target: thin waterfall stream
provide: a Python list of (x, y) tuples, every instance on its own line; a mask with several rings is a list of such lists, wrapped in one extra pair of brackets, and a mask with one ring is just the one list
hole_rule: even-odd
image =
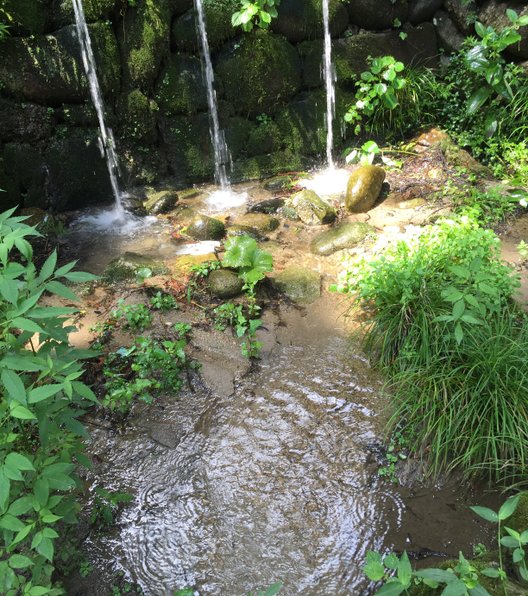
[(103, 97), (97, 74), (96, 66), (90, 37), (86, 21), (82, 0), (73, 0), (73, 5), (78, 36), (81, 49), (82, 60), (89, 84), (92, 101), (97, 114), (100, 131), (100, 147), (102, 155), (106, 160), (109, 175), (115, 202), (115, 212), (119, 215), (125, 214), (122, 202), (122, 194), (120, 190), (118, 181), (119, 171), (119, 165), (115, 145), (115, 139), (112, 131), (105, 123)]
[(326, 154), (327, 164), (330, 169), (334, 169), (335, 165), (333, 159), (332, 153), (333, 147), (333, 120), (335, 113), (335, 70), (332, 63), (332, 45), (329, 20), (329, 0), (323, 0), (324, 44), (324, 58), (323, 69), (326, 91), (326, 123), (327, 127), (326, 150)]
[(225, 133), (220, 127), (216, 92), (214, 86), (214, 75), (209, 44), (207, 34), (204, 10), (202, 0), (195, 0), (195, 4), (198, 18), (198, 29), (200, 38), (206, 83), (207, 97), (210, 119), (210, 133), (214, 151), (215, 182), (220, 186), (221, 190), (225, 191), (230, 189), (230, 184), (227, 173), (227, 166), (231, 161), (231, 157), (225, 139)]

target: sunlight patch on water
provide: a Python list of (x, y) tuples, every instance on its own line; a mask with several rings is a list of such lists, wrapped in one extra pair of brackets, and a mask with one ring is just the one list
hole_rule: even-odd
[(315, 172), (310, 178), (304, 179), (299, 181), (300, 186), (315, 192), (320, 196), (325, 197), (339, 197), (345, 193), (350, 173), (347, 169), (328, 168), (327, 169)]

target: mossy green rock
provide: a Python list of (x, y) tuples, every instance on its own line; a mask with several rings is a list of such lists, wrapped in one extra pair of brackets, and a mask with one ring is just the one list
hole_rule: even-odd
[(266, 235), (258, 231), (253, 227), (236, 224), (231, 225), (227, 228), (226, 235), (228, 238), (244, 236), (248, 236), (258, 241), (266, 240)]
[(156, 98), (161, 110), (167, 115), (182, 114), (193, 114), (197, 111), (205, 110), (207, 106), (206, 90), (203, 78), (201, 62), (198, 57), (182, 54), (172, 54), (162, 72), (156, 90)]
[(131, 139), (149, 144), (154, 144), (158, 138), (157, 129), (157, 117), (158, 107), (156, 102), (145, 96), (138, 88), (125, 95), (121, 103), (119, 113), (121, 124), (121, 129), (122, 135)]
[(145, 92), (152, 89), (155, 80), (157, 80), (162, 62), (169, 52), (170, 9), (168, 0), (145, 0), (137, 3), (135, 7), (128, 7), (124, 16), (122, 24), (119, 28), (118, 40), (123, 58), (124, 66), (124, 77), (126, 85), (131, 88), (138, 88)]
[(376, 3), (371, 0), (354, 0), (347, 4), (351, 22), (356, 25), (364, 29), (377, 30), (388, 29), (392, 27), (395, 19), (403, 23), (407, 20), (409, 9), (409, 4), (408, 0), (376, 0)]
[(238, 217), (232, 222), (237, 225), (253, 229), (258, 233), (264, 236), (266, 232), (271, 232), (277, 229), (281, 222), (276, 218), (264, 213), (248, 213)]
[[(89, 23), (105, 20), (109, 18), (116, 9), (116, 7), (120, 4), (119, 0), (84, 0), (82, 2), (86, 20)], [(52, 0), (52, 4), (53, 22), (56, 27), (61, 27), (65, 25), (75, 23), (75, 18), (72, 0)], [(19, 0), (18, 2), (25, 4)]]
[(295, 49), (288, 41), (281, 36), (264, 31), (256, 31), (243, 37), (236, 44), (232, 44), (218, 59), (217, 70), (218, 77), (222, 83), (227, 101), (233, 105), (237, 113), (246, 116), (274, 112), (298, 92), (301, 82), (299, 58)]
[(148, 214), (155, 215), (165, 214), (168, 213), (174, 209), (178, 201), (178, 194), (174, 191), (162, 191), (150, 195), (144, 205), (145, 208)]
[[(231, 25), (231, 17), (234, 12), (239, 10), (240, 4), (239, 0), (203, 0), (203, 5), (207, 30), (208, 43), (211, 49), (215, 49), (227, 40), (233, 37), (237, 34), (237, 30)], [(192, 9), (176, 19), (172, 27), (172, 46), (176, 49), (187, 52), (195, 52), (199, 50), (201, 46), (197, 33), (197, 22), (195, 10)]]
[(249, 209), (249, 213), (258, 213), (271, 214), (275, 213), (284, 206), (285, 200), (281, 198), (274, 198), (261, 201), (253, 205)]
[(316, 225), (332, 223), (336, 217), (336, 213), (334, 208), (323, 200), (312, 190), (305, 189), (289, 197), (286, 206), (294, 209), (301, 221), (307, 225)]
[(353, 171), (349, 179), (345, 199), (345, 203), (346, 207), (349, 212), (360, 213), (369, 211), (375, 204), (380, 194), (385, 177), (385, 172), (382, 167), (371, 165), (364, 165)]
[(3, 10), (12, 18), (9, 23), (10, 27), (10, 31), (19, 34), (40, 34), (46, 32), (49, 21), (49, 10), (46, 0), (3, 0), (1, 5)]
[(263, 186), (266, 190), (273, 192), (282, 191), (290, 188), (295, 178), (290, 175), (279, 175), (281, 176), (276, 176), (264, 181)]
[(32, 103), (23, 103), (0, 98), (0, 128), (3, 142), (14, 141), (28, 141), (32, 142), (51, 137), (54, 125), (54, 119), (53, 114), (43, 106)]
[(375, 233), (375, 231), (373, 227), (363, 222), (354, 222), (340, 225), (315, 236), (311, 243), (310, 248), (313, 253), (318, 255), (327, 256), (344, 249), (351, 248), (363, 241), (366, 237)]
[(110, 262), (105, 269), (102, 275), (103, 282), (107, 284), (115, 283), (135, 279), (138, 270), (145, 268), (149, 268), (154, 275), (162, 275), (167, 273), (168, 269), (162, 264), (149, 257), (132, 252), (125, 252), (122, 256), (115, 259)]
[(210, 291), (213, 296), (223, 299), (226, 299), (234, 297), (240, 294), (243, 286), (243, 282), (234, 271), (226, 269), (216, 269), (218, 270), (211, 271), (207, 279), (208, 286)]
[(321, 276), (318, 272), (304, 268), (293, 266), (285, 269), (273, 278), (274, 286), (291, 300), (300, 303), (310, 303), (317, 299), (321, 293)]
[[(294, 44), (309, 39), (321, 38), (324, 36), (322, 5), (321, 0), (282, 0), (277, 18), (272, 23), (273, 30), (283, 35)], [(348, 15), (346, 7), (341, 0), (329, 0), (329, 19), (331, 36), (336, 37), (344, 32), (348, 24)]]
[(220, 220), (202, 215), (198, 215), (193, 218), (189, 224), (185, 229), (185, 234), (196, 240), (204, 241), (207, 240), (219, 240), (225, 236), (225, 226)]
[[(88, 84), (82, 64), (81, 55), (75, 27), (69, 26), (63, 28), (51, 35), (26, 38), (14, 37), (4, 40), (1, 47), (0, 74), (4, 93), (18, 98), (48, 105), (57, 105), (70, 102), (75, 103), (83, 100), (89, 96)], [(103, 24), (94, 24), (89, 27), (100, 83), (104, 94), (118, 92), (120, 80), (120, 60), (115, 36), (111, 28)]]

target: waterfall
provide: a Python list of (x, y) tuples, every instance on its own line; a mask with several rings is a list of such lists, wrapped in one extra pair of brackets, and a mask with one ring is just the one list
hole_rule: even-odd
[(332, 42), (331, 39), (329, 19), (329, 0), (323, 0), (324, 43), (324, 60), (323, 71), (326, 89), (326, 121), (327, 129), (326, 150), (327, 164), (330, 169), (334, 169), (334, 163), (332, 155), (333, 145), (333, 120), (335, 113), (335, 70), (332, 65), (331, 46)]
[(77, 32), (81, 49), (82, 59), (85, 71), (88, 79), (91, 97), (98, 117), (100, 132), (100, 147), (102, 155), (106, 160), (108, 170), (115, 201), (115, 210), (119, 213), (124, 213), (122, 202), (122, 196), (119, 187), (118, 180), (119, 168), (113, 133), (111, 129), (106, 126), (104, 115), (104, 111), (102, 94), (97, 75), (95, 61), (92, 48), (91, 41), (85, 17), (82, 0), (73, 0), (73, 5), (75, 16)]
[(225, 135), (219, 124), (219, 120), (216, 93), (214, 87), (214, 76), (209, 45), (206, 28), (204, 12), (202, 0), (195, 0), (195, 4), (198, 17), (198, 27), (200, 38), (207, 89), (207, 99), (210, 117), (210, 130), (211, 138), (214, 150), (215, 172), (215, 182), (220, 186), (222, 190), (229, 190), (230, 184), (228, 179), (226, 165), (231, 163), (231, 157), (225, 141)]

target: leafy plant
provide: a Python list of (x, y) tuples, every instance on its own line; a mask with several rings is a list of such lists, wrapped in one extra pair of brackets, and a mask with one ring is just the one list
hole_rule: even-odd
[(214, 309), (213, 312), (215, 323), (215, 328), (219, 330), (224, 330), (229, 326), (233, 328), (236, 336), (240, 338), (245, 336), (247, 340), (242, 343), (242, 351), (243, 355), (249, 358), (258, 358), (262, 343), (255, 340), (256, 333), (262, 324), (261, 319), (250, 319), (245, 316), (243, 305), (236, 305), (233, 303), (229, 302), (221, 305)]
[(252, 31), (255, 25), (262, 29), (267, 29), (271, 23), (272, 19), (278, 16), (277, 8), (280, 4), (280, 0), (241, 0), (240, 5), (240, 10), (235, 12), (232, 16), (232, 23), (233, 27), (241, 26), (243, 30), (247, 32)]
[(397, 483), (398, 481), (396, 474), (396, 465), (399, 461), (406, 460), (407, 456), (409, 442), (406, 436), (401, 431), (396, 431), (391, 435), (385, 456), (386, 463), (378, 468), (378, 476), (389, 479), (392, 483)]
[(170, 294), (165, 294), (158, 290), (155, 295), (151, 297), (150, 301), (150, 305), (153, 309), (158, 310), (170, 310), (177, 309), (178, 305), (174, 297)]
[(63, 281), (75, 283), (93, 280), (93, 275), (74, 271), (75, 262), (57, 267), (57, 254), (53, 251), (38, 271), (33, 262), (33, 250), (28, 238), (39, 236), (35, 228), (23, 223), (26, 218), (13, 216), (15, 208), (0, 214), (0, 378), (2, 391), (0, 404), (0, 592), (9, 596), (22, 593), (31, 595), (63, 593), (52, 581), (57, 540), (60, 536), (60, 523), (75, 523), (79, 506), (75, 500), (76, 477), (75, 472), (76, 462), (90, 465), (83, 453), (82, 439), (87, 433), (79, 418), (98, 401), (91, 389), (80, 380), (83, 374), (82, 361), (95, 355), (90, 351), (73, 349), (68, 342), (69, 333), (75, 329), (67, 320), (77, 312), (75, 308), (55, 306), (41, 306), (38, 301), (47, 292), (73, 301), (77, 298)]
[(392, 55), (375, 58), (369, 58), (370, 69), (361, 73), (359, 85), (355, 93), (356, 102), (348, 110), (344, 117), (346, 122), (354, 126), (355, 135), (361, 133), (363, 120), (373, 115), (378, 108), (383, 107), (390, 111), (398, 106), (397, 92), (406, 85), (406, 80), (401, 74), (405, 68), (403, 63), (397, 61)]
[(116, 319), (125, 319), (125, 326), (131, 329), (142, 331), (149, 327), (152, 321), (152, 314), (145, 304), (133, 304), (125, 305), (123, 300), (120, 300), (116, 309), (112, 313), (112, 317)]
[(129, 493), (114, 491), (110, 491), (98, 486), (95, 489), (95, 497), (90, 516), (90, 523), (100, 529), (109, 527), (114, 524), (114, 519), (120, 505), (131, 502), (134, 496)]

